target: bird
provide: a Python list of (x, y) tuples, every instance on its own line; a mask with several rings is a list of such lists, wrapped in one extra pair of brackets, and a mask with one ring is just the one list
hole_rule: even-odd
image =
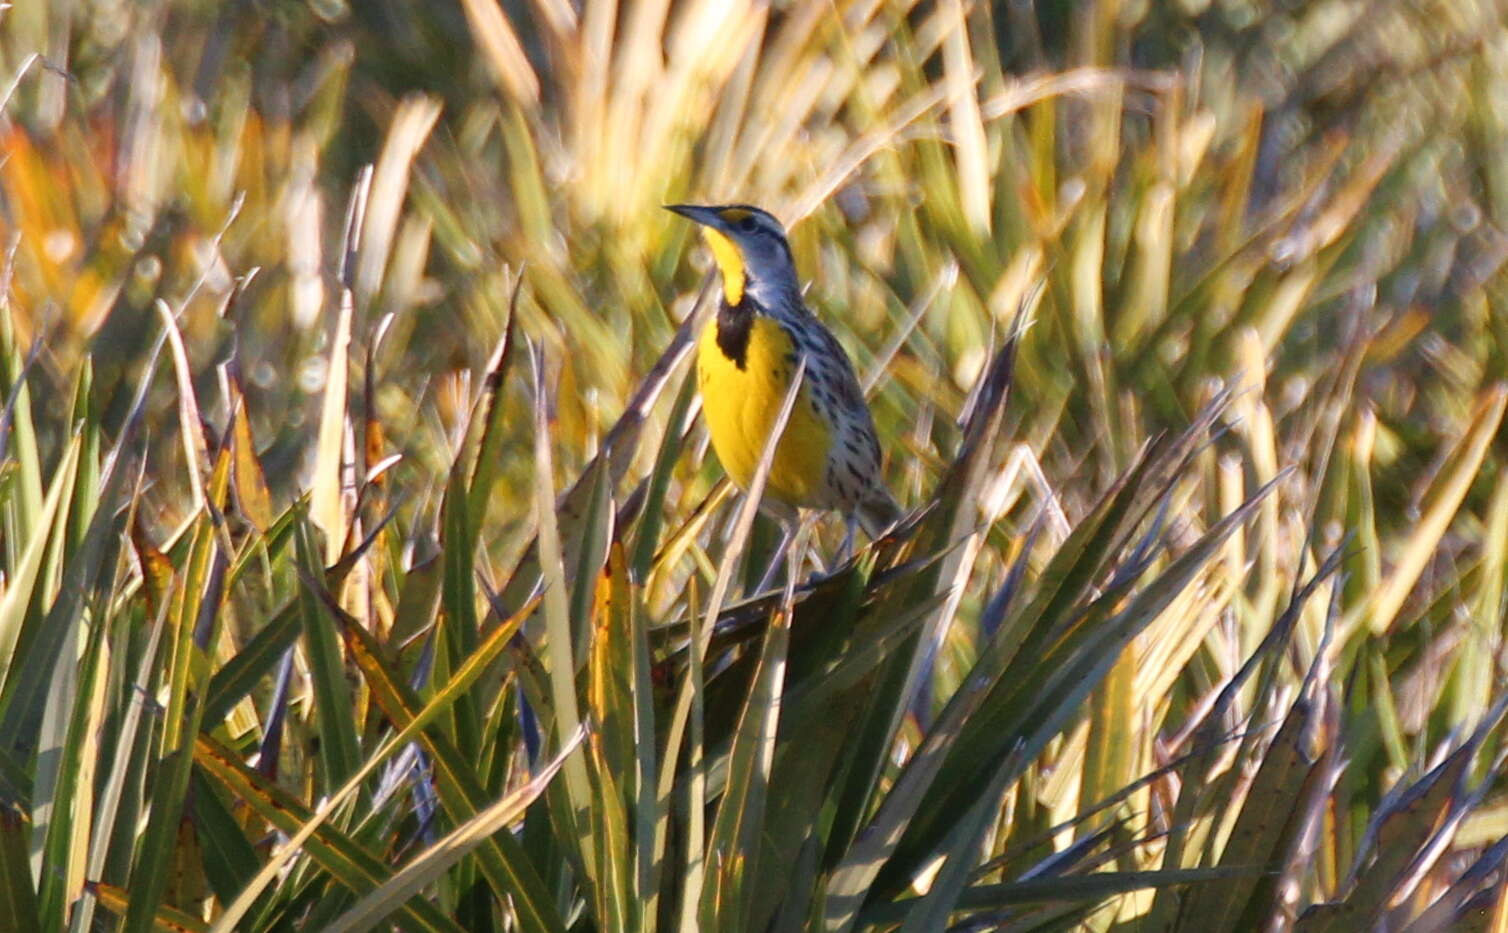
[(805, 304), (785, 229), (771, 213), (750, 204), (705, 205), (677, 204), (665, 208), (698, 224), (720, 274), (722, 287), (718, 311), (706, 325), (697, 342), (697, 378), (704, 416), (718, 460), (731, 480), (746, 492), (801, 360), (805, 365), (796, 401), (774, 453), (761, 505), (781, 526), (785, 536), (775, 554), (788, 545), (801, 509), (838, 510), (852, 523), (856, 522), (872, 540), (880, 538), (903, 514), (882, 481), (881, 451), (871, 414), (851, 362), (839, 342)]

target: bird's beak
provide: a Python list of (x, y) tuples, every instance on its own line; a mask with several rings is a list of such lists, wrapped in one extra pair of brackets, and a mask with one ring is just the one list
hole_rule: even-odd
[(705, 240), (722, 275), (725, 301), (730, 306), (738, 306), (742, 300), (746, 276), (745, 261), (738, 246), (732, 236), (730, 224), (721, 216), (723, 208), (683, 204), (679, 205), (666, 205), (666, 209), (685, 217), (700, 225)]
[(726, 229), (726, 223), (720, 215), (719, 209), (715, 207), (683, 204), (665, 205), (665, 209), (685, 217), (697, 223), (721, 231)]

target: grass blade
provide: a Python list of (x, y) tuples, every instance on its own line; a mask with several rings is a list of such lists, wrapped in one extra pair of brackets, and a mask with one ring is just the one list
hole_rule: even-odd
[(327, 928), (332, 933), (368, 929), (376, 921), (386, 916), (470, 851), (515, 820), (530, 803), (542, 793), (580, 743), (586, 732), (579, 730), (565, 738), (559, 753), (526, 783), (478, 813), (406, 865), (381, 887), (369, 894)]

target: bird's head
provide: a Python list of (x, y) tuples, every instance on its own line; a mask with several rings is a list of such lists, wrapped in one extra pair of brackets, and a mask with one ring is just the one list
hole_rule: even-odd
[(744, 204), (718, 206), (668, 205), (668, 209), (699, 224), (721, 273), (726, 301), (734, 307), (741, 302), (747, 289), (759, 297), (783, 291), (800, 294), (795, 267), (783, 227), (771, 214), (759, 208)]

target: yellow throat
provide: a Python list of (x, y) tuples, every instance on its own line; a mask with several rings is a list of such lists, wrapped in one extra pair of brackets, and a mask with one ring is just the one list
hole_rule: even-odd
[(712, 252), (723, 281), (725, 299), (729, 305), (736, 306), (742, 300), (745, 282), (745, 264), (741, 253), (736, 245), (729, 237), (709, 226), (702, 226), (702, 233)]

